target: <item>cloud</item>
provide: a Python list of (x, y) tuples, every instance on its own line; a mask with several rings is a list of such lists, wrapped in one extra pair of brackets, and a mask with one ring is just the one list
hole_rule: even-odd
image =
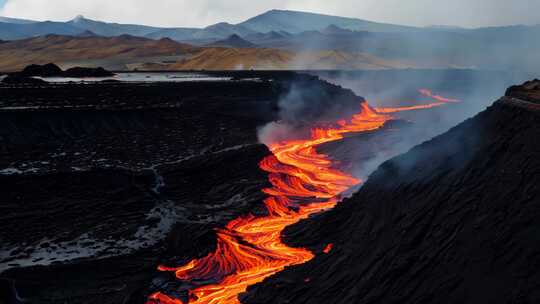
[[(272, 4), (265, 2), (242, 0), (223, 1), (201, 0), (196, 1), (186, 0), (89, 0), (8, 0), (6, 4), (0, 13), (6, 16), (40, 20), (69, 20), (80, 14), (89, 18), (114, 22), (145, 24), (164, 26), (206, 26), (220, 21), (240, 22), (247, 18), (271, 8)], [(282, 4), (287, 1), (276, 1)]]
[(8, 0), (0, 11), (0, 15), (40, 20), (68, 20), (81, 13), (90, 18), (115, 22), (145, 24), (161, 26), (204, 26), (223, 21), (237, 23), (270, 9), (290, 9), (317, 12), (399, 24), (424, 25), (441, 24), (467, 26), (480, 26), (510, 24), (540, 24), (540, 0), (473, 0), (434, 1), (430, 0), (332, 0), (279, 0), (265, 1), (243, 0), (128, 0)]

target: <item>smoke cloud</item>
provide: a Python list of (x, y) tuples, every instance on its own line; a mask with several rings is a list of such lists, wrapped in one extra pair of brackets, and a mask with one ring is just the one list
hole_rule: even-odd
[[(431, 103), (435, 100), (422, 96), (417, 90), (424, 88), (431, 89), (435, 93), (446, 97), (460, 99), (461, 103), (450, 103), (437, 108), (392, 114), (396, 119), (377, 134), (351, 136), (341, 141), (319, 147), (320, 151), (340, 161), (342, 169), (364, 180), (384, 161), (406, 152), (412, 148), (442, 133), (483, 110), (504, 94), (505, 89), (513, 84), (522, 82), (531, 77), (527, 74), (490, 71), (456, 70), (391, 70), (387, 71), (312, 72), (328, 82), (352, 89), (356, 95), (365, 97), (372, 107), (396, 107)], [(358, 105), (362, 98), (352, 99), (359, 102), (346, 102), (347, 98), (335, 99), (312, 86), (295, 84), (280, 100), (280, 121), (268, 124), (259, 130), (259, 138), (261, 142), (267, 144), (282, 140), (309, 136), (309, 128), (316, 123), (322, 124), (348, 117), (359, 110)], [(475, 130), (470, 130), (470, 138), (474, 137)], [(441, 150), (449, 148), (441, 146)]]
[[(483, 110), (503, 95), (508, 86), (530, 79), (531, 75), (524, 73), (513, 73), (497, 71), (449, 70), (395, 70), (391, 71), (339, 72), (320, 73), (321, 78), (351, 89), (357, 94), (366, 98), (372, 107), (388, 107), (405, 106), (428, 103), (434, 101), (420, 95), (418, 90), (422, 88), (429, 88), (439, 95), (460, 99), (460, 103), (454, 103), (431, 109), (403, 112), (392, 115), (404, 124), (395, 127), (391, 126), (381, 138), (374, 137), (366, 141), (348, 140), (343, 143), (349, 147), (333, 148), (339, 158), (345, 158), (350, 165), (350, 171), (360, 178), (365, 179), (382, 163), (387, 160), (408, 151), (412, 148), (446, 131)], [(476, 130), (470, 130), (468, 136), (474, 138)], [(441, 146), (441, 150), (450, 148)]]
[(347, 90), (323, 81), (319, 81), (317, 76), (300, 75), (288, 83), (284, 83), (285, 87), (282, 91), (286, 93), (278, 100), (279, 114), (279, 121), (271, 123), (259, 129), (258, 135), (261, 143), (268, 144), (287, 139), (302, 138), (309, 136), (311, 127), (315, 125), (326, 125), (334, 123), (340, 119), (348, 117), (359, 111), (363, 98), (356, 96), (351, 90)]

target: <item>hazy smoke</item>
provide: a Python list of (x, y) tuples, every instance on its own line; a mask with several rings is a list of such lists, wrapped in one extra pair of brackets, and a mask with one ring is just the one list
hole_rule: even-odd
[[(378, 135), (362, 135), (357, 138), (353, 137), (320, 147), (321, 151), (340, 160), (346, 171), (365, 180), (382, 162), (407, 151), (413, 147), (442, 133), (486, 108), (502, 95), (508, 86), (525, 81), (531, 75), (496, 72), (484, 72), (468, 70), (429, 70), (419, 71), (407, 70), (399, 71), (323, 72), (316, 73), (323, 79), (353, 90), (357, 95), (366, 97), (371, 106), (405, 106), (434, 102), (420, 95), (417, 89), (428, 88), (441, 95), (462, 100), (461, 104), (451, 104), (428, 110), (422, 110), (393, 114), (399, 120), (394, 122)], [(267, 125), (259, 130), (260, 141), (266, 144), (279, 140), (295, 138), (304, 138), (309, 135), (308, 130), (315, 123), (323, 123), (348, 117), (359, 110), (358, 103), (351, 104), (344, 99), (335, 99), (328, 94), (322, 93), (320, 87), (305, 85), (292, 85), (290, 89), (279, 101), (281, 120)], [(473, 137), (475, 130), (470, 130)]]
[[(357, 146), (346, 148), (349, 152), (346, 156), (352, 164), (351, 169), (357, 177), (365, 178), (383, 162), (407, 151), (415, 146), (436, 136), (480, 112), (504, 94), (505, 89), (513, 84), (522, 82), (530, 78), (529, 74), (491, 71), (457, 70), (407, 70), (393, 71), (336, 72), (320, 74), (323, 79), (350, 88), (357, 94), (365, 97), (372, 106), (403, 106), (433, 102), (418, 93), (418, 89), (428, 88), (443, 96), (461, 99), (461, 103), (447, 105), (432, 109), (398, 113), (393, 114), (396, 118), (407, 122), (406, 126), (396, 128), (396, 132), (389, 132), (380, 140), (374, 139), (366, 142), (348, 141), (344, 143)], [(366, 155), (366, 147), (378, 153)], [(474, 136), (476, 130), (470, 130), (470, 137)]]
[[(540, 40), (535, 38), (540, 35), (540, 25), (528, 27), (519, 26), (502, 28), (487, 28), (475, 30), (453, 29), (439, 30), (435, 29), (419, 31), (415, 30), (388, 33), (374, 32), (349, 31), (337, 28), (315, 32), (300, 34), (287, 42), (289, 48), (301, 51), (293, 61), (292, 66), (297, 68), (326, 69), (359, 69), (363, 70), (395, 68), (431, 68), (444, 69), (449, 68), (516, 71), (525, 71), (536, 74), (540, 69)], [(313, 54), (318, 51), (323, 55), (316, 58), (306, 54)]]
[(305, 133), (283, 122), (271, 122), (262, 127), (258, 131), (258, 136), (259, 142), (269, 146), (273, 143), (279, 142), (283, 140), (294, 138), (300, 138), (306, 135)]
[(310, 129), (315, 125), (327, 125), (345, 117), (348, 117), (360, 110), (360, 104), (365, 100), (355, 95), (351, 90), (345, 90), (325, 82), (317, 81), (316, 77), (304, 75), (295, 80), (285, 88), (285, 94), (278, 100), (279, 114), (279, 121), (268, 124), (260, 128), (258, 132), (260, 143), (269, 144), (278, 141), (295, 138), (304, 138), (309, 135)]

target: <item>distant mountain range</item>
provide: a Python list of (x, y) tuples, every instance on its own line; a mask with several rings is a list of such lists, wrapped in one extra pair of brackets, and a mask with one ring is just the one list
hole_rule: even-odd
[(0, 43), (0, 71), (10, 72), (20, 70), (30, 64), (45, 64), (53, 61), (65, 69), (76, 66), (94, 67), (99, 66), (114, 70), (219, 70), (244, 69), (380, 69), (413, 67), (404, 65), (398, 61), (384, 60), (368, 54), (342, 52), (338, 51), (297, 51), (255, 47), (243, 44), (248, 42), (234, 35), (221, 42), (222, 46), (195, 47), (165, 38), (158, 40), (127, 35), (108, 37), (86, 35), (81, 37), (57, 35), (48, 35), (38, 37)]
[(213, 39), (223, 39), (234, 34), (244, 37), (251, 34), (283, 31), (294, 34), (306, 31), (317, 31), (332, 25), (347, 29), (358, 31), (394, 32), (422, 30), (418, 28), (373, 22), (358, 19), (302, 12), (278, 10), (271, 10), (239, 24), (219, 23), (203, 28), (166, 28), (129, 24), (108, 23), (88, 19), (82, 16), (78, 16), (68, 22), (55, 22), (49, 21), (41, 22), (1, 17), (0, 22), (0, 39), (9, 40), (27, 38), (45, 34), (74, 35), (86, 31), (90, 31), (102, 36), (116, 36), (125, 34), (156, 39), (167, 37), (179, 41), (207, 41)]
[(31, 23), (35, 23), (37, 21), (28, 20), (24, 19), (20, 19), (5, 17), (0, 16), (0, 22), (6, 23), (23, 24)]
[(253, 48), (268, 48), (295, 53), (336, 51), (345, 54), (368, 54), (383, 61), (399, 63), (404, 66), (509, 69), (532, 71), (540, 70), (540, 30), (540, 26), (515, 26), (468, 29), (444, 26), (414, 27), (380, 23), (357, 19), (294, 11), (272, 10), (237, 24), (219, 23), (203, 28), (164, 28), (132, 24), (121, 24), (96, 21), (80, 16), (66, 22), (47, 21), (43, 22), (0, 17), (0, 40), (17, 40), (49, 35), (58, 35), (76, 37), (114, 37), (125, 35), (156, 40), (166, 38), (183, 43), (201, 47)]

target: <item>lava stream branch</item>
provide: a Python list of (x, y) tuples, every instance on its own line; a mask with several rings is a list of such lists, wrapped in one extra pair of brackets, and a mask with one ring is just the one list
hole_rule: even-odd
[[(232, 221), (223, 229), (217, 232), (217, 249), (203, 258), (193, 260), (181, 267), (158, 267), (162, 271), (173, 272), (178, 279), (199, 287), (189, 290), (188, 304), (239, 304), (238, 295), (246, 291), (249, 286), (256, 284), (281, 271), (286, 267), (305, 263), (314, 258), (315, 254), (304, 248), (291, 248), (281, 241), (281, 233), (287, 227), (309, 217), (310, 215), (332, 209), (340, 199), (340, 194), (358, 184), (362, 181), (336, 168), (333, 161), (326, 155), (317, 152), (317, 145), (340, 140), (348, 133), (359, 133), (377, 130), (393, 117), (387, 113), (418, 109), (422, 106), (395, 108), (373, 109), (364, 101), (359, 112), (348, 121), (340, 120), (335, 127), (313, 129), (310, 139), (279, 142), (268, 146), (273, 154), (260, 161), (260, 168), (269, 173), (269, 179), (272, 187), (262, 190), (270, 196), (264, 201), (269, 215), (258, 217), (251, 215), (238, 218)], [(148, 303), (177, 304), (185, 304), (184, 301), (157, 291), (149, 297)], [(437, 106), (456, 100), (442, 98), (426, 90), (422, 94), (437, 100)], [(332, 245), (328, 245), (323, 252), (327, 253), (332, 249)]]
[(459, 103), (461, 100), (450, 98), (446, 98), (439, 95), (434, 94), (431, 90), (425, 89), (421, 89), (418, 91), (422, 96), (433, 99), (437, 102), (423, 104), (414, 106), (396, 107), (379, 107), (374, 109), (379, 113), (387, 114), (415, 110), (428, 109), (437, 107), (442, 106), (446, 104), (453, 103)]

